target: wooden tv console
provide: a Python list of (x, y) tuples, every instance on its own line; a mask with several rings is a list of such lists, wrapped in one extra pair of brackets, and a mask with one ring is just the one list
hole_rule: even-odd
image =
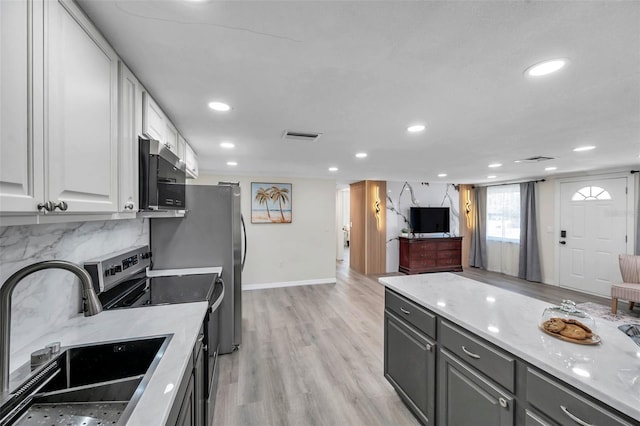
[(400, 247), (399, 252), (399, 271), (408, 274), (415, 274), (429, 272), (462, 271), (461, 257), (462, 249), (462, 237), (438, 238), (413, 238), (399, 237), (399, 243)]

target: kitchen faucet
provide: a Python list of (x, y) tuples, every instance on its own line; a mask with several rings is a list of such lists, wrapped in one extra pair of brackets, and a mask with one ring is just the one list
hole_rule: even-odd
[(46, 260), (26, 266), (16, 272), (7, 279), (0, 289), (0, 384), (1, 386), (0, 393), (8, 392), (9, 388), (10, 350), (11, 301), (12, 294), (15, 287), (22, 279), (31, 274), (38, 271), (48, 269), (62, 269), (73, 273), (80, 279), (83, 293), (84, 311), (84, 316), (92, 316), (102, 312), (102, 305), (97, 296), (93, 288), (92, 280), (88, 272), (77, 264), (61, 260)]

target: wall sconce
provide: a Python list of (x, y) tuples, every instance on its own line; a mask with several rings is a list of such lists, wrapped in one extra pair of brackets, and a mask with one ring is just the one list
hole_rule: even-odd
[(381, 206), (380, 208), (381, 201), (379, 195), (379, 186), (377, 186), (376, 189), (376, 197), (374, 203), (375, 214), (377, 223), (377, 229), (380, 229), (380, 216)]

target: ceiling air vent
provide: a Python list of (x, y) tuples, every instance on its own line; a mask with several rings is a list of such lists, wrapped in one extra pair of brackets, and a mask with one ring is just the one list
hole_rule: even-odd
[(527, 158), (519, 160), (516, 160), (516, 162), (521, 163), (533, 163), (546, 161), (555, 159), (553, 158), (555, 157), (538, 156), (534, 156), (534, 157)]
[(283, 133), (282, 139), (291, 140), (305, 141), (312, 142), (318, 139), (323, 133), (313, 132), (289, 131), (288, 130)]

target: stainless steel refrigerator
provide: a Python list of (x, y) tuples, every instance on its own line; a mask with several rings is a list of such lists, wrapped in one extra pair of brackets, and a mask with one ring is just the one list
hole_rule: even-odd
[(220, 354), (233, 352), (241, 343), (242, 308), (241, 299), (241, 276), (243, 263), (246, 253), (242, 251), (244, 226), (242, 219), (240, 204), (241, 195), (239, 183), (222, 183), (214, 186), (196, 185), (187, 185), (185, 193), (187, 212), (184, 218), (154, 218), (150, 220), (150, 241), (153, 269), (166, 269), (212, 267), (221, 266), (225, 293), (220, 312)]

